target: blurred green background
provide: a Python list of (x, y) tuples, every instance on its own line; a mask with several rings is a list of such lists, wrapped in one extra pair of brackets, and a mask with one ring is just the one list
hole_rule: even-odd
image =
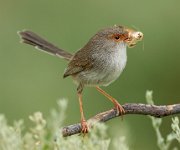
[[(33, 0), (29, 1), (21, 0), (0, 0), (0, 112), (6, 115), (10, 122), (23, 118), (28, 125), (28, 116), (36, 111), (42, 111), (46, 117), (52, 107), (56, 107), (56, 101), (60, 98), (64, 97), (69, 99), (69, 105), (67, 115), (66, 124), (76, 123), (80, 120), (79, 107), (76, 92), (76, 87), (72, 82), (71, 78), (63, 79), (62, 76), (67, 62), (56, 57), (37, 51), (33, 47), (25, 45), (19, 43), (19, 38), (16, 33), (18, 30), (29, 29), (43, 36), (56, 45), (73, 53), (84, 45), (93, 34), (99, 29), (116, 24), (125, 25), (129, 27), (135, 27), (144, 33), (144, 41), (139, 43), (134, 49), (128, 49), (128, 62), (126, 68), (120, 78), (115, 82), (104, 89), (109, 93), (119, 100), (120, 104), (135, 102), (145, 103), (145, 93), (147, 89), (154, 90), (154, 100), (156, 104), (168, 104), (179, 103), (180, 99), (180, 5), (180, 1), (176, 0), (170, 1), (158, 0), (147, 1), (139, 0), (134, 1), (116, 0), (107, 1), (103, 0), (55, 0), (51, 1), (45, 0)], [(124, 117), (124, 120), (118, 119), (114, 119), (107, 123), (110, 131), (110, 135), (114, 138), (119, 134), (126, 135), (131, 149), (138, 150), (157, 150), (155, 133), (152, 128), (150, 119), (145, 116), (140, 116), (130, 115)], [(87, 118), (99, 112), (110, 108), (114, 106), (93, 88), (86, 88), (84, 91), (84, 104), (85, 114)], [(170, 124), (170, 116), (163, 119), (162, 133), (165, 135), (171, 131)]]

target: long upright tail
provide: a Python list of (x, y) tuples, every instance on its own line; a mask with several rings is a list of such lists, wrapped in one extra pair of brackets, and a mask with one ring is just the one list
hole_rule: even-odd
[(42, 38), (38, 35), (34, 33), (31, 31), (21, 31), (23, 32), (18, 32), (18, 35), (19, 33), (21, 40), (22, 38), (22, 42), (33, 46), (38, 49), (48, 53), (54, 55), (58, 56), (67, 60), (70, 60), (71, 59), (73, 55), (59, 48)]

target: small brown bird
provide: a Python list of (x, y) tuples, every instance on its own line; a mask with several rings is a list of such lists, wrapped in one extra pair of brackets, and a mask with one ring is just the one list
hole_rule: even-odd
[(94, 87), (114, 104), (116, 109), (119, 115), (119, 112), (122, 116), (124, 112), (123, 108), (116, 99), (111, 96), (104, 91), (98, 86), (107, 86), (118, 78), (122, 72), (125, 67), (127, 59), (126, 50), (126, 46), (131, 47), (135, 46), (137, 42), (142, 40), (143, 36), (143, 33), (123, 26), (119, 26), (115, 25), (115, 26), (103, 29), (97, 32), (88, 42), (84, 47), (79, 50), (74, 54), (65, 51), (55, 46), (49, 42), (45, 40), (36, 34), (30, 31), (26, 31), (18, 32), (22, 40), (22, 42), (33, 46), (36, 48), (65, 59), (68, 61), (68, 65), (64, 73), (63, 78), (71, 76), (77, 85), (78, 85), (77, 92), (78, 95), (80, 108), (82, 133), (88, 133), (88, 128), (86, 120), (84, 116), (83, 110), (82, 99), (82, 93), (84, 86), (89, 86)]

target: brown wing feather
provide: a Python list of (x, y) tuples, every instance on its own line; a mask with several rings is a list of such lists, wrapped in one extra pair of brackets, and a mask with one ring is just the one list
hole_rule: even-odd
[(67, 68), (66, 68), (65, 72), (63, 76), (64, 78), (70, 75), (74, 75), (78, 73), (87, 69), (90, 69), (92, 66), (92, 59), (91, 61), (87, 54), (85, 55), (84, 51), (82, 48), (81, 50), (77, 52), (69, 63)]

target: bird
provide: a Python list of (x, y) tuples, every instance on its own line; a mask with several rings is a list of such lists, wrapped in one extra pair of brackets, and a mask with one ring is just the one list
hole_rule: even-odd
[(100, 87), (107, 86), (116, 80), (117, 80), (123, 71), (126, 65), (127, 59), (127, 47), (134, 47), (137, 43), (143, 39), (143, 33), (122, 25), (113, 25), (115, 26), (108, 27), (101, 29), (94, 34), (84, 46), (73, 54), (66, 51), (58, 47), (53, 44), (32, 31), (28, 30), (19, 31), (18, 33), (20, 37), (22, 43), (31, 45), (40, 50), (59, 57), (64, 59), (68, 61), (67, 67), (64, 72), (63, 77), (65, 78), (70, 76), (73, 80), (77, 86), (77, 92), (79, 103), (80, 113), (81, 117), (80, 121), (81, 125), (81, 133), (88, 133), (89, 129), (84, 113), (83, 108), (83, 102), (82, 93), (85, 86), (93, 87), (102, 94), (109, 100), (113, 103), (116, 110), (118, 114), (122, 115), (126, 112), (121, 105), (116, 99), (106, 92)]

